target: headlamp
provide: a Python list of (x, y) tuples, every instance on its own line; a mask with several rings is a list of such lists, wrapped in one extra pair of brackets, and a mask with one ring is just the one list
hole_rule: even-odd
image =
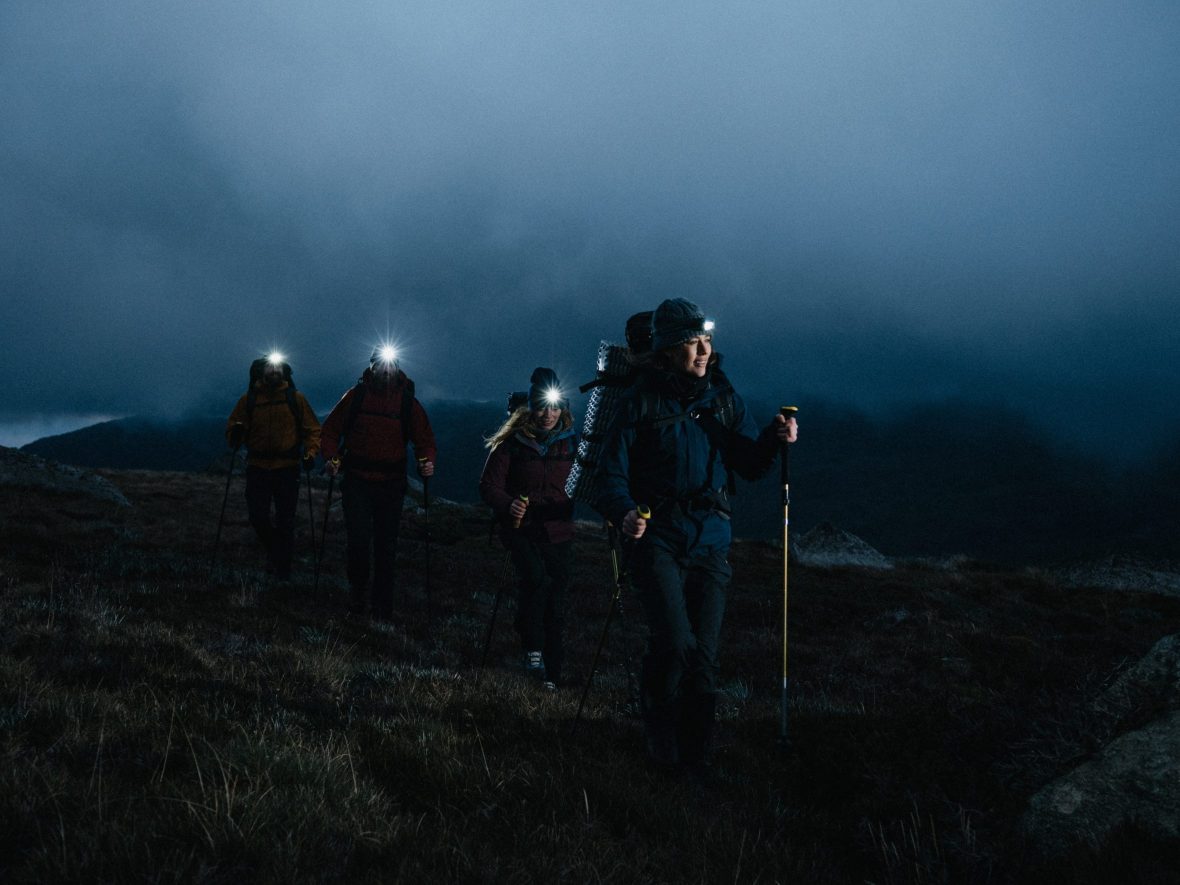
[(273, 366), (281, 366), (285, 361), (285, 357), (280, 351), (274, 351), (267, 355), (267, 359), (268, 363)]
[(392, 365), (397, 362), (398, 354), (396, 349), (393, 345), (385, 344), (380, 346), (374, 355), (373, 362), (379, 362), (384, 365)]
[(710, 333), (714, 330), (715, 324), (714, 320), (704, 320), (703, 327), (704, 331)]
[(560, 389), (556, 388), (547, 388), (543, 395), (543, 400), (546, 405), (550, 407), (556, 407), (560, 405), (563, 399)]

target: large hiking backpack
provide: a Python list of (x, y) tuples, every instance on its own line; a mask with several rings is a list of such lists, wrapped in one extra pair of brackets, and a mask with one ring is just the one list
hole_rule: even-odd
[[(410, 435), (409, 430), (413, 407), (416, 400), (414, 382), (402, 373), (404, 379), (401, 406), (398, 416), (402, 429), (403, 441), (407, 447), (410, 443)], [(347, 456), (348, 440), (349, 434), (360, 412), (366, 392), (366, 385), (362, 376), (354, 387), (354, 393), (341, 431), (344, 441), (341, 454)]]
[(573, 466), (566, 483), (566, 493), (571, 499), (593, 505), (597, 503), (600, 491), (600, 481), (597, 476), (602, 447), (613, 424), (623, 392), (634, 382), (634, 371), (627, 346), (604, 341), (599, 344), (596, 379), (580, 387), (581, 392), (592, 391), (585, 411), (582, 430)]

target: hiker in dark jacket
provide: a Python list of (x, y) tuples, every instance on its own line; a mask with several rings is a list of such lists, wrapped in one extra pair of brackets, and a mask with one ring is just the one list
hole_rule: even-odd
[(347, 534), (347, 573), (351, 594), (351, 609), (355, 615), (370, 612), (378, 621), (392, 621), (397, 542), (407, 481), (408, 445), (413, 444), (419, 477), (433, 476), (437, 447), (426, 412), (414, 395), (414, 385), (401, 370), (392, 348), (374, 350), (369, 365), (357, 385), (346, 392), (323, 424), (323, 451), (326, 472), (333, 476), (343, 469), (342, 502)]
[(564, 491), (578, 443), (567, 401), (561, 393), (558, 378), (551, 369), (538, 368), (532, 373), (527, 403), (515, 410), (486, 444), (490, 450), (479, 484), (481, 498), (492, 508), (499, 524), (501, 539), (511, 555), (518, 585), (517, 630), (520, 635), (525, 671), (551, 689), (561, 685), (565, 599), (571, 575), (574, 504)]
[[(768, 472), (782, 443), (795, 441), (796, 421), (778, 416), (760, 432), (721, 370), (712, 345), (711, 327), (697, 306), (683, 299), (668, 299), (653, 312), (651, 351), (638, 359), (638, 380), (624, 395), (603, 452), (600, 469), (602, 486), (597, 509), (634, 542), (630, 566), (649, 626), (649, 642), (642, 669), (641, 692), (649, 756), (662, 766), (682, 763), (696, 770), (707, 764), (714, 723), (719, 670), (718, 644), (731, 570), (726, 558), (731, 539), (728, 494), (730, 471), (750, 481)], [(639, 517), (638, 506), (650, 508), (650, 520)]]
[(289, 582), (293, 557), (295, 516), (300, 482), (300, 463), (309, 470), (320, 447), (320, 423), (303, 394), (295, 389), (289, 365), (277, 354), (258, 359), (251, 364), (249, 390), (238, 401), (227, 422), (226, 440), (234, 450), (244, 443), (247, 449), (246, 496), (249, 519), (267, 553), (267, 569), (280, 582)]

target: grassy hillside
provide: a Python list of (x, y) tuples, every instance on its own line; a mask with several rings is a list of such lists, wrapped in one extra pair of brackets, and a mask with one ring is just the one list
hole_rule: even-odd
[[(428, 619), (423, 512), (407, 513), (397, 622), (390, 628), (345, 618), (341, 518), (333, 509), (319, 594), (312, 593), (305, 501), (300, 508), (301, 578), (290, 598), (276, 598), (265, 582), (236, 483), (216, 565), (209, 556), (225, 485), (220, 475), (104, 470), (134, 504), (130, 508), (0, 489), (0, 754), (0, 877), (7, 881), (882, 882), (1156, 882), (1175, 871), (1180, 851), (1133, 828), (1062, 858), (1039, 858), (1016, 825), (1030, 795), (1108, 738), (1110, 726), (1087, 703), (1117, 671), (1180, 626), (1180, 602), (1155, 596), (1061, 589), (1033, 575), (974, 565), (956, 573), (908, 566), (885, 572), (791, 568), (791, 748), (777, 747), (782, 575), (779, 551), (767, 543), (739, 543), (723, 645), (724, 686), (716, 781), (709, 786), (652, 772), (640, 753), (641, 726), (629, 713), (625, 659), (638, 654), (642, 633), (633, 599), (609, 643), (579, 728), (572, 723), (602, 622), (611, 579), (602, 541), (588, 526), (578, 540), (570, 627), (570, 688), (545, 694), (518, 674), (510, 612), (501, 612), (487, 669), (477, 667), (493, 598), (504, 579), (502, 550), (488, 545), (481, 512), (463, 507), (431, 507), (432, 562)], [(313, 507), (322, 515), (326, 487), (318, 484)]]

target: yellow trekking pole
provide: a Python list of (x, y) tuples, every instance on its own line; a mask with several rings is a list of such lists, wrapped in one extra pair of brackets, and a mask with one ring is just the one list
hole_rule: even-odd
[[(780, 444), (783, 517), (783, 576), (782, 679), (780, 713), (780, 746), (789, 745), (788, 716), (789, 692), (788, 683), (788, 574), (789, 552), (789, 445), (784, 442)], [(794, 417), (798, 410), (796, 406), (782, 406), (779, 412), (787, 419)]]

